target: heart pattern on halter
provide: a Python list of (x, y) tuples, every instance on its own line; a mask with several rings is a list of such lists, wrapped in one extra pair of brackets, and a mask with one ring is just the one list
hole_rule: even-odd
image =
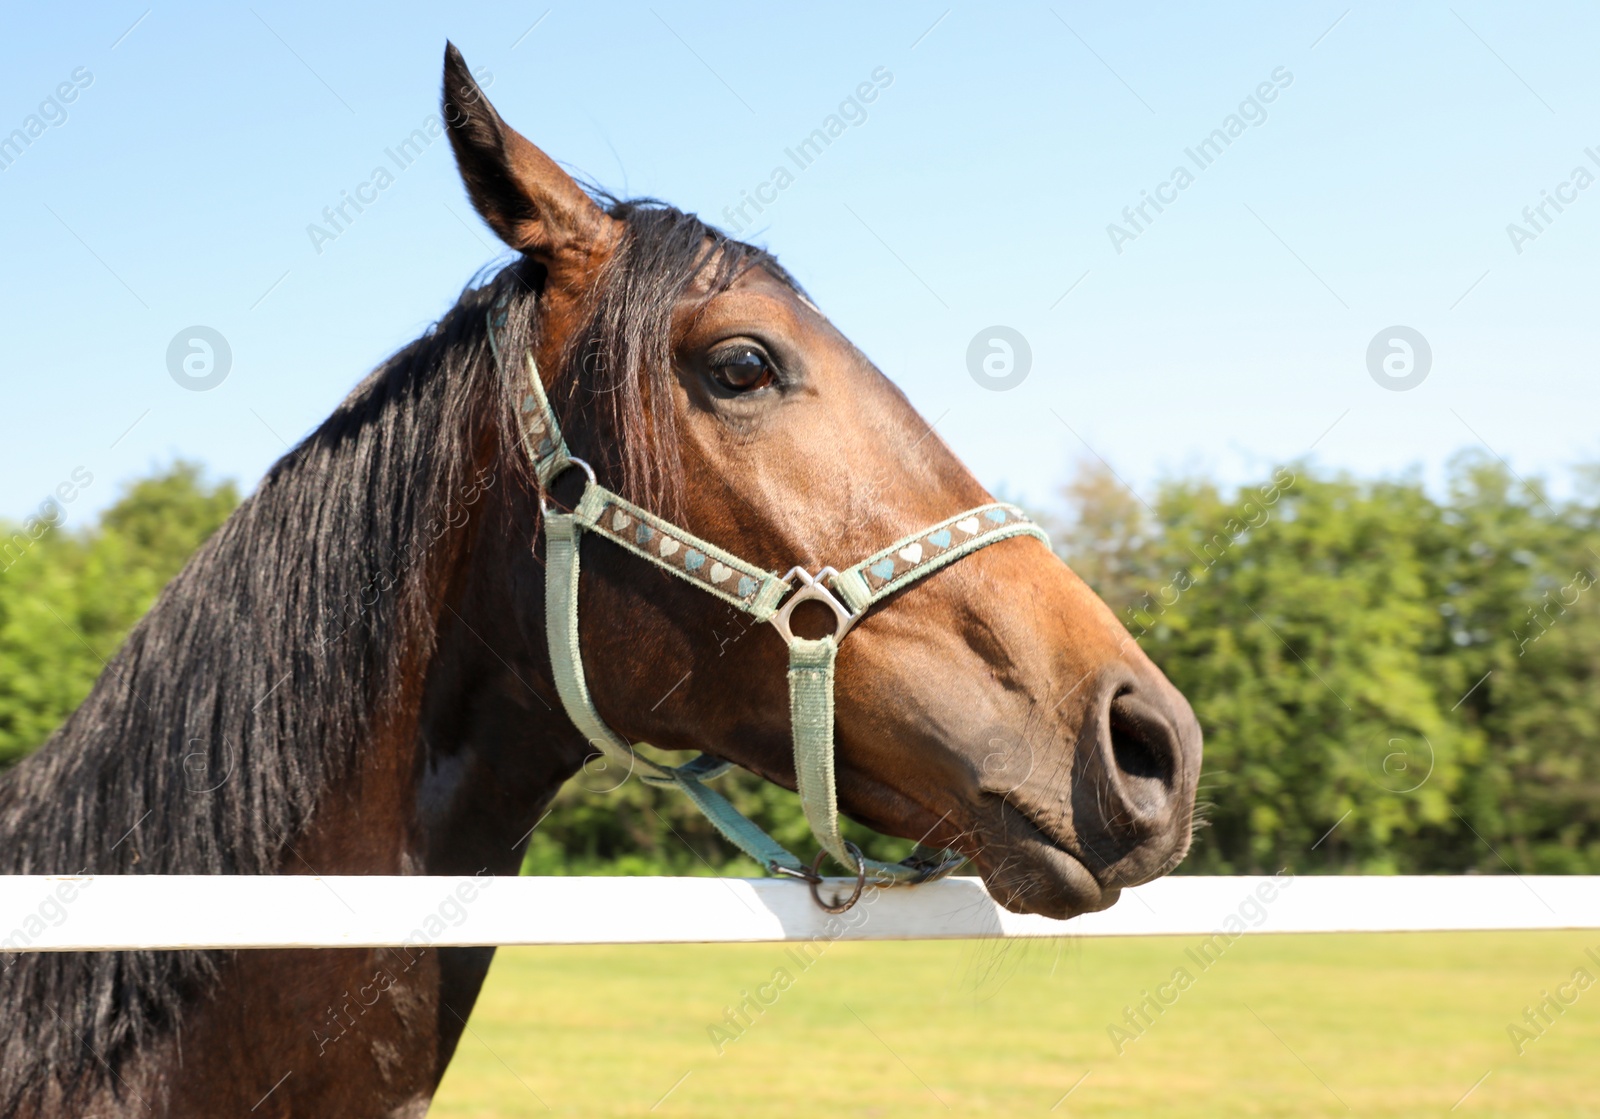
[[(671, 535), (657, 523), (617, 498), (604, 505), (589, 524), (622, 544), (709, 590), (748, 605), (773, 577), (716, 551), (703, 550)], [(1034, 532), (1027, 516), (1007, 505), (980, 509), (931, 527), (920, 536), (893, 546), (855, 568), (869, 593), (881, 592), (889, 584), (899, 586), (928, 572), (961, 552), (1016, 533), (1019, 529)]]
[(760, 573), (711, 556), (643, 519), (641, 515), (612, 502), (602, 509), (593, 522), (593, 527), (615, 540), (691, 579), (699, 585), (747, 602), (759, 594), (764, 582)]
[(1027, 523), (1027, 517), (1003, 506), (972, 513), (928, 531), (920, 538), (899, 546), (865, 564), (861, 570), (870, 590), (877, 590), (889, 583), (910, 577), (937, 559), (955, 544), (955, 528), (964, 534), (963, 547), (970, 546), (974, 540), (986, 539), (999, 530), (1015, 523)]

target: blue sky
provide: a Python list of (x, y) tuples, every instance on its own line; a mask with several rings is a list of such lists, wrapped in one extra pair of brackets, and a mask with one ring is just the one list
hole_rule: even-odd
[[(1370, 476), (1420, 466), (1431, 480), (1458, 448), (1485, 445), (1527, 475), (1599, 458), (1593, 281), (1600, 184), (1577, 189), (1573, 169), (1600, 170), (1594, 7), (1328, 4), (956, 6), (559, 5), (188, 5), (134, 1), (75, 6), (12, 2), (0, 14), (0, 140), (41, 113), (57, 119), (17, 152), (0, 151), (0, 315), (5, 407), (0, 412), (0, 515), (20, 517), (81, 466), (96, 479), (67, 511), (75, 520), (113, 500), (121, 483), (181, 454), (249, 487), (374, 365), (440, 315), (499, 247), (467, 204), (444, 139), (428, 146), (336, 238), (316, 244), (307, 229), (388, 161), (385, 154), (436, 111), (443, 41), (457, 42), (507, 120), (571, 169), (619, 193), (659, 196), (718, 223), (875, 71), (892, 79), (745, 231), (774, 250), (846, 333), (895, 380), (990, 487), (1041, 502), (1091, 448), (1143, 493), (1165, 474), (1196, 470), (1239, 481), (1296, 456)], [(227, 378), (204, 393), (175, 384), (166, 362), (173, 336), (197, 324), (220, 332), (233, 354)], [(1394, 325), (1419, 331), (1433, 353), (1426, 379), (1406, 392), (1380, 386), (1368, 370), (1368, 343)], [(969, 369), (968, 349), (994, 325), (1021, 332), (1033, 356), (1025, 379), (1007, 392), (980, 386)], [(1203, 169), (1187, 153), (1234, 114), (1242, 131)], [(1122, 212), (1159, 190), (1172, 201), (1133, 228)], [(1572, 199), (1531, 228), (1522, 215), (1548, 192)], [(1194, 176), (1184, 190), (1160, 187), (1182, 165)], [(1240, 110), (1266, 81), (1275, 99)], [(67, 82), (73, 101), (41, 111)], [(1511, 222), (1537, 235), (1513, 245)]]

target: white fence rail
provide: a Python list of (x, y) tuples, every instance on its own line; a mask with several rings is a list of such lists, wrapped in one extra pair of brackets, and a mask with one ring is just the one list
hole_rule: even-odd
[(870, 890), (857, 907), (836, 919), (814, 905), (804, 884), (776, 879), (636, 878), (231, 877), (229, 876), (0, 876), (0, 952), (205, 948), (382, 947), (937, 939), (1000, 937), (1113, 936), (1600, 928), (1600, 876), (1377, 877), (1170, 877), (1130, 890), (1109, 910), (1064, 921), (1009, 913), (992, 900), (976, 878), (958, 878), (908, 889)]

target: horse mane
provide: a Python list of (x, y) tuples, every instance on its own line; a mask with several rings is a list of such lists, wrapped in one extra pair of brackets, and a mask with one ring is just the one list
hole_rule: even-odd
[[(445, 578), (467, 544), (451, 513), (483, 484), (474, 465), (493, 455), (497, 487), (531, 487), (531, 471), (518, 448), (515, 405), (521, 391), (495, 369), (484, 328), (490, 308), (504, 299), (508, 320), (496, 333), (512, 379), (521, 374), (520, 355), (534, 342), (543, 268), (520, 257), (472, 288), (428, 332), (381, 364), (319, 427), (273, 466), (255, 491), (196, 553), (129, 635), (81, 705), (37, 752), (0, 776), (0, 874), (268, 874), (296, 868), (293, 842), (402, 690), (415, 697), (432, 651)], [(668, 512), (677, 505), (669, 318), (684, 289), (709, 266), (714, 291), (755, 265), (794, 283), (764, 251), (728, 239), (693, 216), (649, 200), (627, 202), (600, 196), (626, 233), (600, 281), (591, 316), (569, 345), (551, 397), (578, 449), (630, 496)], [(12, 1024), (0, 1042), (0, 1114), (11, 1114), (52, 1081), (69, 1096), (105, 1082), (144, 1042), (180, 1027), (183, 1009), (217, 978), (227, 952), (9, 953), (16, 930), (0, 929), (0, 1018)]]

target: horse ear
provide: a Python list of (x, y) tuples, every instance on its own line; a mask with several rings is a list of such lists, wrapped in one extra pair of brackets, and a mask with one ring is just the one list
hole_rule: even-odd
[(537, 147), (505, 123), (483, 93), (458, 49), (447, 41), (443, 81), (443, 114), (459, 169), (475, 209), (506, 244), (534, 257), (555, 271), (565, 260), (578, 265), (603, 238), (610, 220), (570, 176)]

